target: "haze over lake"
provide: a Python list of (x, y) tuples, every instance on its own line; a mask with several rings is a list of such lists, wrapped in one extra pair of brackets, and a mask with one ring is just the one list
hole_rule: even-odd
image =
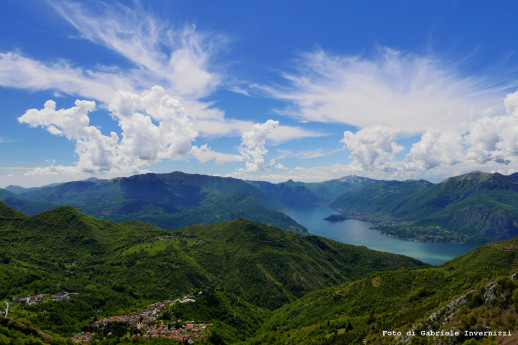
[(328, 238), (345, 243), (356, 245), (365, 246), (371, 249), (381, 251), (405, 255), (418, 259), (431, 264), (439, 264), (464, 254), (481, 245), (478, 243), (439, 243), (411, 241), (394, 238), (383, 235), (372, 230), (373, 223), (356, 220), (346, 220), (342, 222), (331, 222), (323, 219), (333, 214), (339, 214), (339, 212), (329, 207), (291, 207), (285, 210), (285, 214), (289, 216), (297, 222), (307, 228), (310, 233)]

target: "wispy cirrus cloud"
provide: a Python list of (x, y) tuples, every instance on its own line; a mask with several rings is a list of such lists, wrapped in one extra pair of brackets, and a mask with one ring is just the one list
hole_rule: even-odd
[(0, 144), (5, 143), (13, 143), (17, 141), (18, 140), (15, 140), (3, 137), (0, 137)]
[(27, 167), (9, 166), (3, 166), (5, 167), (0, 166), (0, 170), (9, 171), (29, 171), (34, 169), (34, 167)]
[(463, 76), (449, 63), (432, 56), (421, 56), (384, 48), (374, 57), (332, 55), (321, 50), (300, 55), (293, 72), (284, 74), (285, 84), (275, 86), (270, 85), (258, 87), (273, 97), (288, 101), (292, 105), (277, 111), (283, 115), (294, 117), (302, 121), (312, 121), (349, 124), (361, 128), (377, 125), (396, 128), (404, 134), (415, 134), (424, 132), (427, 128), (450, 129), (468, 121), (481, 117), (489, 112), (502, 110), (501, 101), (505, 96), (508, 86), (482, 77)]
[[(341, 125), (353, 125), (359, 129), (345, 132), (342, 144), (336, 140), (336, 146), (288, 154), (293, 158), (313, 158), (326, 156), (341, 150), (353, 160), (353, 164), (325, 167), (286, 170), (270, 152), (270, 147), (299, 139), (319, 137), (330, 134), (311, 129), (310, 125), (288, 126), (282, 120), (257, 123), (244, 114), (238, 119), (228, 117), (213, 97), (222, 88), (254, 98), (254, 86), (247, 90), (246, 83), (230, 83), (219, 57), (230, 41), (225, 35), (201, 30), (190, 24), (172, 25), (145, 11), (137, 1), (132, 8), (118, 3), (58, 1), (49, 3), (61, 17), (78, 32), (72, 39), (102, 46), (126, 62), (117, 67), (90, 61), (88, 65), (63, 59), (53, 61), (33, 59), (18, 52), (0, 52), (0, 85), (33, 90), (54, 90), (56, 97), (66, 94), (85, 99), (69, 109), (59, 109), (51, 100), (43, 108), (21, 117), (21, 121), (72, 141), (76, 147), (77, 162), (69, 168), (54, 164), (34, 172), (89, 172), (140, 171), (164, 159), (176, 160), (191, 156), (202, 162), (214, 161), (219, 164), (241, 162), (245, 167), (235, 174), (276, 174), (275, 168), (284, 169), (285, 176), (301, 176), (321, 172), (320, 176), (341, 177), (333, 174), (355, 173), (408, 178), (412, 174), (475, 166), (514, 169), (518, 155), (518, 124), (515, 113), (516, 93), (506, 99), (506, 114), (502, 102), (508, 87), (497, 79), (463, 75), (455, 64), (431, 55), (418, 55), (384, 48), (372, 57), (357, 55), (334, 55), (321, 50), (300, 55), (294, 69), (283, 74), (283, 81), (275, 85), (259, 86), (269, 97), (285, 101), (287, 106), (277, 111), (279, 115), (292, 117), (307, 123), (318, 122), (339, 124), (333, 130), (343, 132)], [(89, 124), (89, 114), (97, 107), (108, 108), (118, 127), (116, 135), (104, 133)], [(235, 152), (215, 152), (209, 144), (196, 144), (196, 138), (212, 139), (220, 136), (236, 137)], [(161, 86), (160, 95), (153, 99), (161, 106), (176, 104), (170, 118), (164, 117), (146, 99), (156, 94), (155, 84)], [(418, 142), (406, 143), (409, 154), (402, 160), (400, 139), (414, 135)], [(69, 124), (68, 112), (78, 121)]]
[(213, 160), (217, 164), (223, 164), (233, 162), (240, 162), (244, 161), (244, 157), (241, 155), (213, 151), (211, 147), (206, 144), (199, 147), (197, 146), (192, 146), (190, 153), (193, 156), (199, 161), (203, 163)]
[(222, 76), (214, 70), (213, 59), (219, 50), (226, 45), (227, 38), (220, 34), (204, 34), (197, 30), (193, 24), (175, 28), (163, 22), (140, 8), (132, 8), (119, 4), (97, 3), (97, 6), (86, 6), (82, 3), (66, 1), (56, 1), (51, 4), (61, 16), (77, 29), (80, 36), (85, 39), (104, 46), (110, 50), (118, 53), (137, 67), (132, 72), (138, 79), (149, 79), (152, 83), (161, 85), (165, 88), (175, 97), (179, 97), (183, 99), (197, 99), (206, 96), (215, 90), (221, 82)]
[[(424, 175), (446, 169), (458, 170), (480, 168), (500, 171), (518, 168), (518, 126), (516, 120), (518, 93), (509, 94), (509, 79), (461, 75), (455, 63), (449, 63), (435, 56), (421, 56), (384, 48), (374, 58), (332, 55), (321, 50), (300, 55), (294, 71), (284, 74), (284, 84), (255, 86), (273, 97), (289, 102), (288, 107), (278, 110), (279, 114), (296, 118), (302, 122), (322, 122), (347, 124), (357, 127), (356, 131), (346, 131), (342, 140), (353, 162), (337, 170), (320, 168), (313, 171), (358, 171), (362, 174), (373, 173), (391, 174), (394, 178), (406, 178), (420, 174)], [(395, 158), (404, 148), (397, 142), (414, 135), (420, 135), (419, 139), (408, 147), (408, 152), (403, 160)], [(298, 175), (294, 168), (294, 176)]]
[[(76, 29), (80, 38), (105, 47), (125, 58), (128, 62), (127, 67), (111, 66), (97, 64), (89, 67), (79, 66), (70, 61), (60, 60), (53, 63), (44, 63), (14, 52), (0, 54), (0, 85), (14, 87), (34, 89), (53, 89), (69, 94), (92, 98), (108, 103), (118, 90), (134, 90), (141, 91), (159, 84), (174, 97), (187, 101), (196, 101), (212, 92), (221, 84), (222, 76), (215, 69), (214, 59), (219, 49), (225, 45), (225, 36), (211, 33), (202, 33), (192, 25), (187, 25), (173, 29), (171, 26), (142, 10), (136, 10), (120, 4), (96, 3), (89, 6), (80, 2), (62, 1), (48, 3), (71, 25)], [(199, 106), (197, 110), (205, 110), (209, 105)]]
[(107, 102), (115, 95), (118, 89), (128, 89), (132, 88), (132, 84), (130, 80), (121, 73), (106, 72), (90, 70), (75, 66), (68, 62), (63, 60), (50, 64), (45, 64), (39, 61), (25, 57), (16, 53), (10, 52), (6, 53), (0, 53), (0, 85), (2, 86), (33, 90), (57, 90), (63, 93), (75, 95)]
[(280, 155), (276, 158), (279, 159), (288, 158), (293, 157), (305, 159), (310, 159), (329, 156), (345, 150), (341, 148), (330, 151), (326, 151), (321, 148), (318, 148), (314, 150), (309, 150), (303, 151), (293, 152), (289, 150), (281, 149), (275, 151)]
[(18, 52), (8, 52), (0, 53), (0, 86), (34, 90), (53, 90), (58, 94), (67, 94), (98, 101), (107, 105), (120, 90), (141, 92), (159, 84), (171, 96), (181, 101), (194, 119), (204, 122), (202, 135), (225, 135), (234, 134), (235, 129), (231, 119), (225, 118), (225, 112), (202, 99), (216, 90), (221, 84), (224, 75), (216, 70), (219, 65), (215, 61), (219, 50), (226, 45), (226, 37), (220, 34), (198, 31), (194, 25), (183, 25), (176, 28), (143, 10), (138, 10), (119, 4), (102, 3), (88, 4), (69, 1), (57, 1), (48, 4), (78, 31), (78, 36), (71, 39), (84, 39), (94, 44), (101, 45), (125, 58), (128, 63), (123, 66), (115, 66), (105, 65), (100, 62), (86, 67), (73, 61), (62, 59), (52, 62), (44, 62), (26, 56)]

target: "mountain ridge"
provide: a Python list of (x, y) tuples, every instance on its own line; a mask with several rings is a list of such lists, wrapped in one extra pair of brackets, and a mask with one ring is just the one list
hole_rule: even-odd
[(89, 214), (112, 221), (139, 220), (170, 229), (201, 223), (206, 224), (240, 218), (245, 218), (301, 233), (308, 233), (305, 229), (280, 211), (288, 207), (311, 206), (329, 206), (343, 212), (345, 216), (373, 222), (379, 231), (392, 236), (415, 240), (457, 242), (486, 242), (506, 239), (518, 235), (518, 174), (505, 176), (498, 173), (485, 173), (478, 171), (451, 177), (434, 184), (424, 180), (388, 181), (371, 179), (354, 175), (317, 183), (298, 182), (291, 180), (276, 184), (263, 181), (245, 181), (233, 178), (183, 173), (178, 171), (166, 174), (151, 173), (107, 180), (91, 180), (75, 181), (16, 194), (0, 189), (0, 199), (19, 210), (31, 214), (62, 205), (71, 205)]
[[(267, 223), (299, 233), (307, 233), (306, 229), (279, 211), (284, 207), (282, 203), (263, 191), (241, 180), (233, 178), (183, 173), (178, 171), (166, 174), (158, 174), (150, 173), (106, 180), (87, 180), (70, 182), (23, 192), (15, 196), (29, 203), (45, 203), (48, 208), (64, 205), (69, 205), (94, 216), (113, 221), (140, 220), (170, 229), (198, 223), (211, 223), (228, 220), (239, 217), (256, 220), (263, 216)], [(234, 193), (243, 193), (251, 197), (246, 204), (242, 202), (232, 213), (222, 200)], [(7, 200), (13, 206), (17, 205)], [(210, 209), (211, 213), (206, 212)]]

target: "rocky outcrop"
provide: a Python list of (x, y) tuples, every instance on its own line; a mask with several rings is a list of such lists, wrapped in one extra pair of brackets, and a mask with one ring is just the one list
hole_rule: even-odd
[[(415, 332), (418, 330), (425, 330), (429, 329), (438, 330), (442, 329), (446, 324), (452, 320), (456, 313), (461, 307), (466, 306), (473, 308), (491, 303), (498, 298), (503, 297), (502, 292), (498, 290), (497, 281), (492, 281), (484, 286), (478, 294), (474, 289), (468, 292), (447, 304), (428, 316), (426, 320), (414, 326), (412, 330)], [(408, 344), (412, 341), (413, 336), (406, 336), (401, 339), (401, 343)], [(457, 344), (457, 341), (453, 336), (447, 340), (449, 344)], [(511, 280), (518, 280), (518, 273), (516, 273), (511, 276)], [(491, 328), (477, 329), (477, 331), (491, 331)], [(462, 333), (460, 330), (454, 328), (450, 331), (458, 331)]]

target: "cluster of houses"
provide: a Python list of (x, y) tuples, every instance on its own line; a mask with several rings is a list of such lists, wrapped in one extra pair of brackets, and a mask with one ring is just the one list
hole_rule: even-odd
[(132, 314), (108, 317), (98, 320), (93, 324), (93, 328), (99, 331), (94, 332), (82, 332), (74, 335), (73, 340), (77, 342), (89, 342), (95, 339), (106, 339), (107, 336), (112, 336), (111, 332), (106, 333), (106, 329), (115, 324), (124, 327), (125, 332), (124, 336), (128, 338), (132, 337), (139, 338), (153, 338), (158, 337), (193, 343), (193, 339), (202, 337), (204, 331), (212, 324), (196, 323), (193, 321), (171, 320), (158, 320), (163, 313), (166, 306), (178, 303), (184, 303), (195, 302), (193, 295), (188, 295), (174, 301), (166, 300), (154, 303), (144, 310), (140, 310), (136, 313)]
[[(187, 321), (182, 324), (180, 319), (179, 321), (182, 327), (177, 328), (173, 326), (163, 323), (158, 323), (146, 325), (142, 325), (141, 329), (146, 331), (143, 335), (137, 334), (133, 335), (135, 337), (141, 337), (145, 338), (156, 337), (167, 338), (179, 341), (191, 340), (202, 337), (203, 333), (212, 324), (207, 324), (201, 323), (197, 324), (193, 321)], [(130, 337), (131, 335), (127, 334), (126, 337)]]
[(65, 291), (61, 291), (54, 294), (37, 294), (14, 298), (12, 301), (13, 303), (17, 303), (21, 306), (31, 305), (36, 304), (43, 303), (47, 302), (51, 300), (55, 301), (68, 300), (78, 294), (76, 293), (72, 293)]

